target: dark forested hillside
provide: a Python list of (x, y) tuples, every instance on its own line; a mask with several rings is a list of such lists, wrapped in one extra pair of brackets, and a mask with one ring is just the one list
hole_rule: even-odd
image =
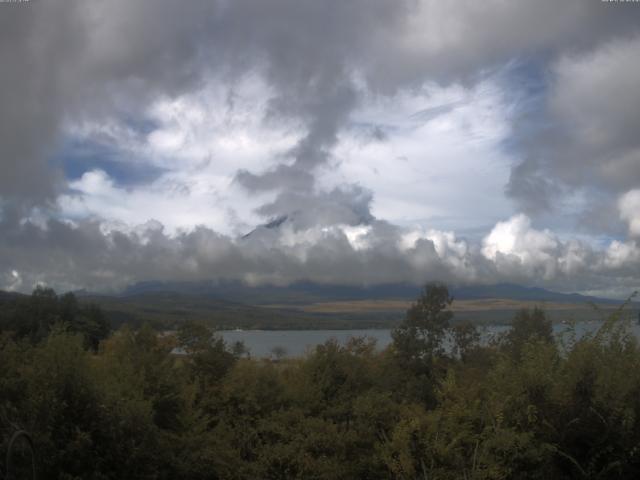
[[(137, 326), (148, 323), (159, 329), (172, 329), (185, 321), (203, 321), (215, 329), (333, 329), (394, 328), (402, 318), (409, 303), (418, 295), (420, 288), (409, 284), (393, 284), (366, 286), (325, 285), (309, 282), (300, 282), (285, 286), (250, 286), (240, 282), (144, 282), (132, 286), (117, 295), (92, 295), (84, 292), (78, 296), (81, 302), (98, 304), (115, 327), (125, 324)], [(606, 308), (613, 308), (623, 302), (573, 294), (565, 294), (538, 288), (531, 288), (510, 284), (457, 287), (449, 289), (458, 306), (465, 306), (457, 313), (456, 320), (472, 321), (477, 324), (508, 324), (517, 309), (544, 302), (548, 314), (555, 321), (576, 318), (588, 320), (598, 317), (587, 304), (596, 303)], [(508, 304), (471, 305), (475, 300), (509, 300)]]
[(640, 471), (640, 348), (629, 330), (624, 307), (614, 312), (595, 333), (580, 338), (568, 336), (561, 345), (553, 339), (550, 322), (541, 309), (521, 310), (514, 318), (511, 330), (490, 345), (480, 345), (477, 331), (471, 324), (452, 324), (451, 297), (446, 286), (435, 284), (425, 288), (394, 332), (391, 346), (379, 352), (368, 338), (351, 340), (346, 346), (330, 340), (303, 358), (288, 360), (259, 360), (248, 357), (241, 344), (227, 345), (212, 330), (197, 322), (185, 322), (175, 335), (162, 335), (146, 325), (136, 330), (126, 326), (108, 335), (94, 336), (99, 311), (75, 307), (70, 297), (43, 291), (2, 303), (0, 343), (0, 458), (4, 459), (11, 433), (24, 428), (33, 438), (39, 478), (56, 479), (504, 479), (638, 478)]
[(366, 328), (388, 328), (395, 325), (401, 315), (396, 312), (383, 312), (379, 314), (360, 313), (344, 314), (328, 314), (312, 312), (304, 312), (287, 305), (279, 305), (275, 307), (228, 300), (201, 294), (194, 294), (165, 291), (156, 291), (122, 296), (80, 296), (81, 302), (99, 305), (115, 327), (126, 324), (139, 327), (144, 323), (149, 323), (157, 329), (173, 329), (188, 321), (202, 322), (216, 329), (325, 329)]
[[(317, 302), (348, 300), (364, 300), (413, 299), (419, 294), (420, 286), (406, 283), (398, 283), (367, 285), (322, 284), (311, 282), (296, 282), (285, 286), (263, 285), (253, 286), (237, 281), (207, 282), (141, 282), (124, 289), (119, 296), (124, 298), (137, 296), (170, 293), (199, 296), (221, 300), (257, 305), (270, 304), (301, 304)], [(460, 300), (497, 298), (515, 300), (530, 300), (552, 302), (583, 303), (589, 301), (596, 303), (623, 303), (619, 301), (581, 295), (576, 293), (561, 293), (541, 288), (529, 287), (507, 283), (490, 285), (462, 285), (449, 288), (453, 297)]]

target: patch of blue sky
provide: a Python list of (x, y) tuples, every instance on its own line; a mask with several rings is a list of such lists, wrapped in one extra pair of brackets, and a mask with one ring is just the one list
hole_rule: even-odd
[(503, 141), (501, 146), (504, 151), (516, 157), (520, 155), (523, 145), (544, 129), (550, 128), (549, 119), (545, 112), (547, 95), (549, 90), (549, 72), (545, 57), (541, 55), (535, 56), (531, 55), (511, 62), (505, 66), (499, 78), (512, 109), (512, 133)]
[(62, 146), (50, 160), (53, 165), (62, 169), (67, 180), (72, 181), (78, 179), (87, 172), (95, 170), (102, 170), (111, 178), (116, 186), (129, 187), (151, 183), (163, 174), (166, 170), (137, 158), (130, 156), (111, 146), (86, 140), (67, 139)]

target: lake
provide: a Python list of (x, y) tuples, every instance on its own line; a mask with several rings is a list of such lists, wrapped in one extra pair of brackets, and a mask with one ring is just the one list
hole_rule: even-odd
[(228, 344), (232, 344), (237, 341), (242, 341), (249, 350), (251, 355), (255, 357), (270, 357), (273, 349), (277, 347), (285, 348), (286, 356), (300, 356), (305, 354), (308, 350), (333, 338), (344, 344), (351, 338), (358, 337), (367, 337), (375, 339), (378, 347), (384, 349), (391, 341), (391, 330), (385, 329), (364, 329), (360, 330), (294, 330), (268, 331), (264, 330), (224, 331), (219, 332)]
[[(231, 330), (218, 332), (229, 345), (241, 340), (249, 350), (252, 357), (266, 357), (273, 356), (273, 349), (277, 347), (283, 348), (286, 356), (292, 357), (304, 355), (310, 350), (332, 338), (344, 345), (352, 337), (368, 337), (376, 340), (378, 348), (383, 349), (391, 343), (391, 329), (355, 329), (353, 330), (279, 330)], [(486, 343), (496, 336), (508, 330), (510, 327), (502, 325), (480, 327), (481, 341)], [(578, 337), (590, 332), (594, 332), (603, 323), (596, 321), (576, 323), (576, 333)], [(569, 326), (559, 323), (554, 325), (554, 334), (561, 335), (567, 330)], [(640, 339), (640, 327), (633, 323), (632, 330), (636, 336)]]

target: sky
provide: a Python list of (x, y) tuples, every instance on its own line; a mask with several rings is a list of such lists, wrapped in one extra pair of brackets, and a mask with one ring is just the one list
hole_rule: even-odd
[(283, 285), (298, 281), (356, 285), (439, 280), (457, 285), (508, 282), (624, 299), (640, 286), (640, 2), (589, 0), (439, 1), (425, 0), (135, 0), (31, 1), (0, 3), (0, 288), (28, 292), (40, 283), (62, 291), (78, 289), (113, 292), (140, 281), (239, 281)]

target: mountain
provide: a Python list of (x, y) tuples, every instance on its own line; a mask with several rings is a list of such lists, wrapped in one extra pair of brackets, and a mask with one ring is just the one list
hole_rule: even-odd
[(0, 290), (0, 299), (10, 298), (16, 295), (14, 292), (12, 292)]
[(526, 287), (514, 284), (504, 283), (492, 285), (468, 286), (455, 287), (451, 290), (454, 298), (462, 300), (469, 300), (493, 298), (516, 300), (567, 303), (585, 303), (610, 304), (622, 304), (621, 300), (608, 299), (583, 295), (576, 293), (564, 293), (556, 292), (537, 287)]
[(232, 301), (198, 293), (171, 292), (166, 289), (132, 293), (118, 296), (88, 295), (81, 297), (81, 302), (97, 304), (104, 310), (114, 328), (124, 324), (139, 326), (146, 322), (159, 329), (172, 329), (189, 320), (202, 322), (220, 329), (259, 329), (263, 330), (312, 329), (382, 328), (392, 326), (398, 317), (395, 313), (384, 312), (380, 314), (358, 313), (352, 314), (348, 313), (330, 314), (303, 311), (291, 305), (271, 305)]
[(270, 230), (277, 229), (284, 223), (288, 220), (288, 215), (283, 215), (273, 219), (267, 223), (257, 227), (253, 230), (246, 234), (242, 236), (242, 239), (247, 239), (257, 231), (261, 229), (265, 229)]
[[(192, 295), (200, 295), (227, 301), (256, 305), (271, 304), (294, 304), (355, 300), (383, 300), (396, 299), (413, 300), (420, 294), (420, 286), (401, 283), (364, 286), (322, 284), (311, 282), (298, 282), (285, 286), (264, 285), (260, 286), (251, 286), (238, 281), (202, 282), (143, 282), (130, 286), (121, 293), (121, 297), (150, 293), (171, 292)], [(560, 293), (537, 287), (526, 287), (514, 284), (502, 283), (493, 285), (453, 286), (450, 290), (453, 297), (459, 300), (500, 299), (581, 304), (587, 303), (610, 304), (621, 304), (620, 300), (605, 299), (573, 293)]]
[[(164, 282), (154, 281), (138, 283), (127, 288), (118, 295), (99, 295), (81, 291), (75, 292), (82, 303), (96, 303), (102, 307), (115, 328), (123, 324), (138, 325), (147, 322), (161, 329), (172, 329), (186, 320), (202, 321), (219, 329), (239, 328), (244, 329), (311, 329), (390, 328), (403, 318), (407, 308), (420, 292), (420, 286), (402, 283), (364, 286), (319, 284), (312, 282), (299, 282), (286, 286), (250, 286), (238, 281)], [(561, 321), (567, 318), (592, 319), (601, 315), (589, 307), (588, 303), (598, 304), (607, 311), (619, 305), (620, 301), (586, 296), (575, 293), (561, 293), (539, 288), (503, 283), (494, 285), (474, 286), (453, 286), (450, 290), (453, 297), (456, 320), (489, 324), (508, 323), (517, 309), (541, 303), (552, 320)], [(0, 307), (7, 308), (22, 295), (0, 291)], [(635, 302), (630, 309), (637, 310), (639, 305)]]
[(0, 305), (7, 303), (9, 303), (21, 298), (25, 297), (25, 295), (20, 293), (0, 290)]

